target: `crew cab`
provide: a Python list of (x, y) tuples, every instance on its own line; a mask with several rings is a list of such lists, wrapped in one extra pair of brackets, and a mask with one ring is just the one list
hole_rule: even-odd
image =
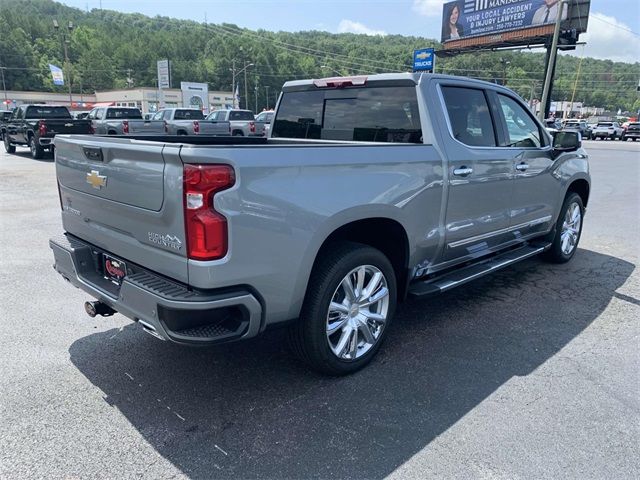
[(169, 135), (198, 135), (227, 136), (231, 135), (230, 123), (226, 121), (207, 120), (201, 110), (192, 108), (169, 108), (158, 111), (152, 118), (155, 121), (164, 121), (164, 132)]
[(164, 134), (164, 121), (158, 121), (144, 120), (141, 112), (138, 108), (130, 107), (112, 106), (114, 107), (99, 107), (92, 109), (87, 117), (91, 122), (95, 134), (108, 135), (147, 135)]
[(70, 136), (56, 138), (56, 166), (64, 233), (50, 240), (56, 270), (69, 282), (95, 298), (84, 305), (89, 316), (123, 314), (160, 339), (192, 346), (252, 338), (273, 327), (286, 325), (294, 351), (313, 368), (333, 376), (354, 372), (372, 360), (388, 332), (397, 302), (442, 292), (541, 253), (551, 262), (567, 262), (576, 254), (590, 189), (588, 159), (577, 132), (548, 133), (519, 96), (504, 87), (482, 81), (436, 74), (386, 74), (286, 82), (273, 119), (270, 138), (193, 137), (122, 138)]
[(7, 153), (15, 153), (16, 146), (21, 145), (28, 146), (34, 159), (41, 159), (44, 155), (45, 151), (53, 149), (53, 139), (58, 134), (88, 134), (92, 133), (90, 122), (86, 120), (74, 120), (67, 107), (41, 104), (29, 105), (25, 104), (18, 107), (14, 110), (11, 116), (2, 127), (2, 134), (4, 146)]
[(617, 138), (621, 138), (623, 134), (623, 129), (618, 122), (599, 122), (592, 131), (592, 137), (597, 140), (598, 139), (607, 139), (614, 140)]
[(231, 134), (234, 136), (240, 136), (251, 137), (256, 136), (260, 137), (265, 136), (265, 124), (262, 122), (256, 121), (253, 112), (249, 110), (230, 109), (232, 110), (217, 110), (211, 113), (207, 116), (207, 120), (222, 122), (230, 122)]

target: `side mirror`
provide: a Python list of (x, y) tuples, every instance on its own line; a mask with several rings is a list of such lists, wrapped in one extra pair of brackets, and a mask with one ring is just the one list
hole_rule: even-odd
[(581, 135), (578, 131), (559, 131), (553, 133), (553, 150), (560, 152), (566, 152), (575, 151), (582, 146)]

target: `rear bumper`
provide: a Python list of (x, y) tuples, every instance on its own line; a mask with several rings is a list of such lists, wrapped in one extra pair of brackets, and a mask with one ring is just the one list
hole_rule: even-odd
[(640, 138), (640, 132), (636, 131), (631, 131), (633, 132), (627, 132), (623, 133), (623, 136), (626, 138)]
[(219, 291), (196, 291), (188, 289), (185, 285), (174, 282), (127, 261), (128, 273), (119, 287), (104, 277), (100, 270), (103, 251), (70, 235), (62, 235), (49, 240), (55, 258), (54, 269), (72, 284), (129, 318), (140, 323), (147, 332), (161, 339), (183, 344), (205, 345), (250, 338), (258, 334), (262, 320), (262, 307), (256, 296), (247, 289), (238, 288)]
[(54, 137), (41, 137), (39, 138), (38, 139), (38, 143), (42, 146), (50, 146), (53, 142)]

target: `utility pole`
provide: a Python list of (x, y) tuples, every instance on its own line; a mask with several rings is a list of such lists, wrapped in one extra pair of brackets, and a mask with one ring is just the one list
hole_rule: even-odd
[(254, 111), (257, 115), (258, 111), (258, 89), (259, 91), (258, 82), (258, 78), (256, 75), (255, 80), (255, 86), (254, 90), (255, 96), (255, 111)]
[(266, 95), (266, 109), (268, 110), (270, 109), (269, 104), (270, 99), (269, 96), (269, 88), (271, 88), (267, 85), (265, 85)]
[(5, 81), (4, 70), (7, 68), (3, 66), (1, 68), (0, 66), (0, 71), (2, 78), (2, 82), (4, 94), (4, 103), (7, 107), (4, 107), (8, 109), (8, 101), (6, 86)]
[[(61, 39), (63, 46), (65, 61), (65, 68), (67, 71), (67, 80), (69, 88), (69, 96), (70, 108), (72, 101), (72, 93), (71, 70), (71, 65), (68, 52), (68, 45), (70, 44), (70, 40), (63, 31)], [(68, 25), (69, 37), (74, 28), (73, 23), (69, 20)], [(55, 18), (53, 21), (54, 29), (59, 32), (59, 23)]]
[(245, 97), (245, 109), (248, 109), (249, 104), (248, 103), (248, 94), (247, 75), (247, 70), (248, 64), (247, 66), (247, 61), (244, 62), (245, 65), (243, 71), (244, 69), (244, 77)]
[(542, 121), (546, 118), (548, 106), (551, 96), (551, 90), (553, 78), (555, 71), (555, 67), (556, 63), (558, 42), (563, 13), (568, 0), (559, 0), (558, 5), (558, 9), (554, 31), (550, 52), (548, 50), (548, 61), (541, 103), (541, 108), (539, 116), (540, 120)]
[(502, 86), (506, 86), (507, 68), (508, 64), (509, 66), (511, 62), (503, 58), (500, 58), (500, 64), (501, 62), (503, 68), (502, 77)]

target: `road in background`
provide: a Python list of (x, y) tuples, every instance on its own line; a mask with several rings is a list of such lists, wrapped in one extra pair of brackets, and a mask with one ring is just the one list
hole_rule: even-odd
[(82, 310), (86, 295), (67, 284), (53, 270), (48, 238), (62, 233), (53, 162), (32, 160), (24, 148), (15, 155), (0, 154), (0, 369), (0, 478), (329, 478), (618, 478), (635, 478), (640, 470), (640, 353), (640, 278), (638, 274), (640, 143), (584, 142), (591, 157), (593, 188), (579, 251), (568, 265), (551, 265), (532, 259), (442, 295), (401, 305), (384, 347), (370, 366), (354, 376), (335, 379), (312, 374), (290, 356), (281, 330), (247, 342), (193, 350), (157, 340), (120, 315), (91, 319)]

